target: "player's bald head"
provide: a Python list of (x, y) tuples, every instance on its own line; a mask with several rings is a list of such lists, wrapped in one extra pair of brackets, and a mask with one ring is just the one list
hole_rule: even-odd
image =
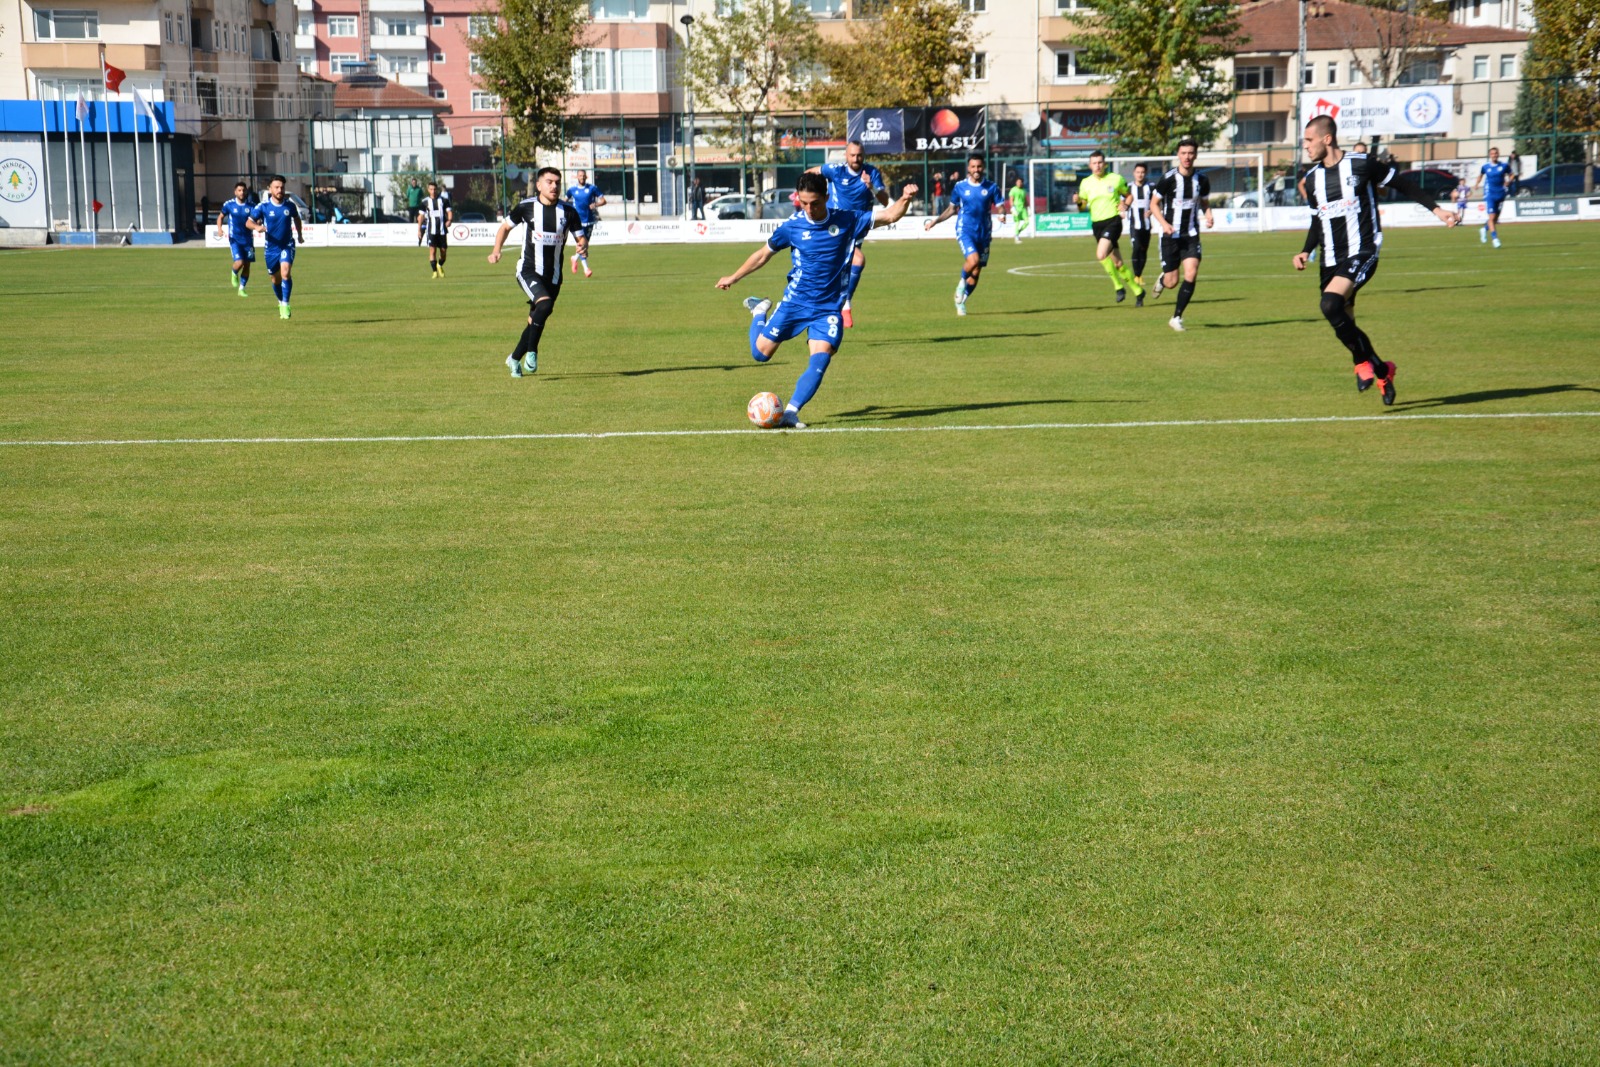
[(1337, 122), (1329, 115), (1316, 115), (1307, 123), (1306, 130), (1318, 137), (1326, 136), (1332, 139), (1332, 144), (1337, 146)]

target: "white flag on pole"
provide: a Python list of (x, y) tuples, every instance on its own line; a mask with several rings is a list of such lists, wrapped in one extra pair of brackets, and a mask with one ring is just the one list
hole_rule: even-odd
[(137, 87), (133, 87), (131, 91), (137, 107), (142, 110), (149, 119), (153, 127), (158, 127), (159, 121), (157, 114), (151, 104), (140, 92)]
[(77, 90), (76, 103), (76, 116), (80, 124), (88, 117), (90, 110), (88, 104), (85, 102), (81, 88)]

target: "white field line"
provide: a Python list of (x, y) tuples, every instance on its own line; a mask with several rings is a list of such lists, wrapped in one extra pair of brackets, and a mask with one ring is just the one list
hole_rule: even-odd
[(1380, 422), (1394, 424), (1424, 420), (1490, 420), (1600, 417), (1600, 410), (1590, 411), (1491, 413), (1432, 413), (1379, 415), (1091, 422), (1059, 422), (1006, 425), (873, 426), (818, 426), (801, 431), (765, 431), (752, 429), (653, 430), (461, 435), (404, 435), (332, 437), (181, 438), (77, 440), (26, 440), (0, 441), (0, 447), (59, 447), (193, 445), (272, 445), (597, 440), (628, 438), (666, 438), (730, 436), (775, 437), (797, 432), (806, 437), (814, 434), (1006, 432), (1062, 430), (1108, 430), (1183, 427), (1212, 427)]

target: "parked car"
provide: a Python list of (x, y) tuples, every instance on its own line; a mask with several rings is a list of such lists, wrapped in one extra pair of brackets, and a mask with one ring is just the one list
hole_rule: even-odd
[[(749, 194), (730, 193), (711, 200), (704, 206), (707, 219), (726, 220), (756, 218), (755, 204), (757, 199)], [(787, 191), (771, 189), (761, 194), (761, 219), (784, 219), (793, 214), (794, 210)]]
[(459, 215), (456, 221), (464, 223), (484, 223), (488, 221), (483, 213), (475, 212), (469, 212)]
[[(1586, 165), (1581, 163), (1568, 163), (1544, 167), (1519, 183), (1517, 197), (1542, 196), (1571, 196), (1584, 194), (1584, 172)], [(1588, 165), (1592, 172), (1591, 189), (1600, 191), (1600, 166)]]

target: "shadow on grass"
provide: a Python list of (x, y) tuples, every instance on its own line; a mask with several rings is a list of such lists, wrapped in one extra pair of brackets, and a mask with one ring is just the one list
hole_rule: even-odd
[[(972, 311), (968, 314), (973, 317), (1027, 315), (1071, 311), (1099, 311), (1118, 310), (1118, 305), (1109, 296), (1105, 301), (1092, 304), (1070, 305), (999, 311)], [(1217, 304), (1243, 301), (1244, 297), (1219, 297), (1205, 299), (1194, 302), (1190, 307), (1202, 307)], [(1152, 296), (1147, 296), (1146, 307), (1133, 310), (1148, 310), (1155, 304)], [(1125, 307), (1133, 309), (1133, 305), (1129, 301)]]
[(1284, 324), (1301, 324), (1318, 322), (1317, 318), (1309, 317), (1272, 320), (1263, 320), (1251, 322), (1219, 323), (1206, 323), (1200, 324), (1207, 329), (1226, 329), (1251, 328)]
[(1394, 407), (1407, 409), (1467, 405), (1499, 400), (1520, 399), (1537, 396), (1571, 393), (1590, 393), (1600, 395), (1600, 389), (1569, 383), (1540, 387), (1498, 389), (1398, 402)]
[(1145, 402), (1141, 400), (1089, 400), (1060, 399), (1056, 400), (1021, 400), (929, 407), (908, 407), (872, 405), (852, 411), (837, 413), (836, 418), (868, 421), (885, 421), (964, 412), (990, 410), (1029, 406), (1081, 404), (1136, 404)]
[(1388, 290), (1395, 294), (1406, 294), (1439, 291), (1444, 291), (1487, 288), (1486, 284), (1456, 285), (1428, 286), (1396, 290)]
[(579, 378), (640, 377), (664, 373), (706, 371), (735, 371), (752, 369), (763, 366), (752, 360), (732, 364), (686, 365), (612, 371), (581, 371), (544, 375), (539, 375), (541, 379), (554, 380), (569, 378)]

